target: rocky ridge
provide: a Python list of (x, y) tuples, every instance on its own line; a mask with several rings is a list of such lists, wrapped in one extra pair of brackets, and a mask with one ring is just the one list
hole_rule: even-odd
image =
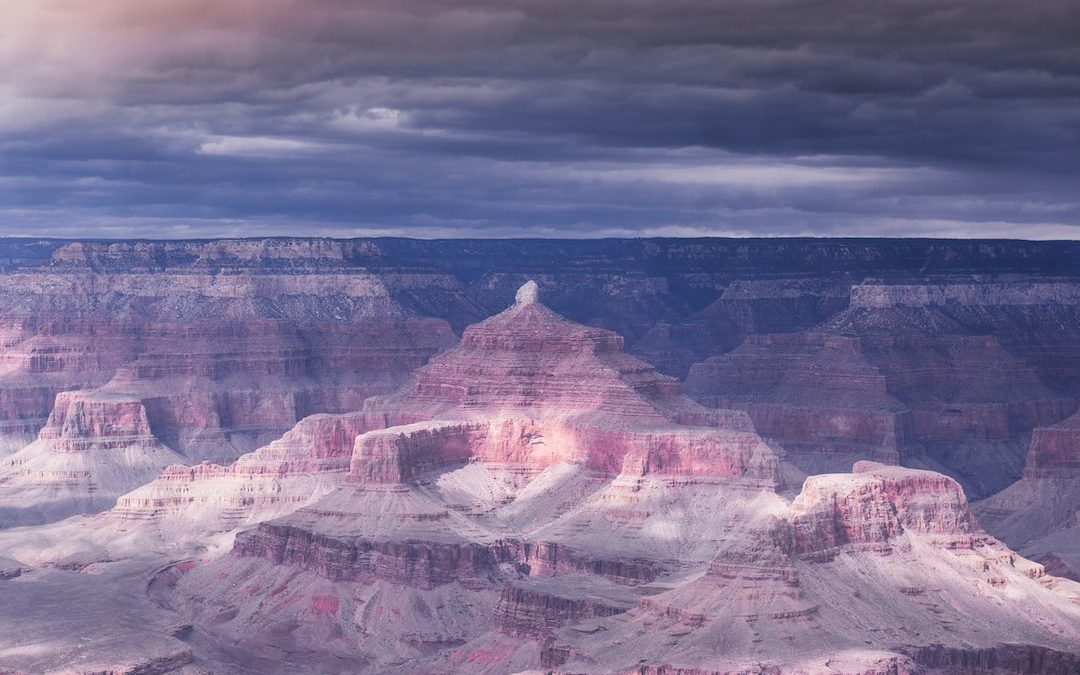
[(1061, 376), (1075, 368), (1073, 349), (1063, 346), (1074, 327), (1080, 328), (1080, 312), (1069, 283), (964, 283), (952, 280), (928, 284), (868, 284), (852, 286), (850, 307), (814, 329), (797, 335), (752, 336), (732, 352), (692, 366), (685, 387), (699, 401), (748, 411), (760, 431), (790, 451), (792, 461), (812, 473), (862, 458), (933, 468), (953, 474), (976, 497), (988, 496), (1020, 476), (1031, 431), (1060, 421), (1075, 411), (1080, 392), (1075, 384), (1063, 385)]

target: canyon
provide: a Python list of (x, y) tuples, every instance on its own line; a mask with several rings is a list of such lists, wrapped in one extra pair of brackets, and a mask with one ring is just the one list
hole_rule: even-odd
[(0, 672), (182, 672), (1053, 673), (1080, 669), (1080, 246), (1060, 242), (909, 240), (347, 240), (283, 239), (159, 241), (0, 240), (0, 628)]

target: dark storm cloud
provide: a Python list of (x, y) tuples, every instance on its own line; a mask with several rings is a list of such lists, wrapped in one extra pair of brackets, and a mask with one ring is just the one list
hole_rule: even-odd
[(1073, 0), (908, 0), (544, 1), (142, 0), (8, 0), (0, 14), (0, 227), (5, 233), (176, 236), (387, 233), (420, 235), (859, 234), (1070, 236), (1080, 232), (1080, 40), (1080, 11)]

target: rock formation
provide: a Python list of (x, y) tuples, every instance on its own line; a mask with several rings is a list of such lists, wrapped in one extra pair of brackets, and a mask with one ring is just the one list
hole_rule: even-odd
[[(617, 336), (569, 322), (537, 302), (534, 288), (525, 286), (513, 307), (464, 331), (460, 345), (434, 358), (396, 395), (369, 400), (363, 413), (427, 418), (358, 433), (346, 476), (335, 489), (289, 514), (238, 533), (230, 554), (169, 568), (157, 582), (163, 598), (216, 640), (242, 645), (250, 654), (316, 652), (323, 665), (392, 671), (408, 658), (411, 669), (477, 673), (542, 668), (571, 672), (720, 672), (744, 669), (811, 669), (839, 663), (841, 672), (912, 670), (937, 663), (1013, 660), (1073, 667), (1080, 588), (1019, 557), (978, 528), (959, 483), (938, 473), (860, 461), (851, 474), (811, 476), (792, 503), (778, 496), (780, 458), (756, 434), (745, 415), (702, 410), (662, 376), (622, 352)], [(1008, 610), (1006, 598), (1021, 594), (1038, 600), (1021, 612)], [(986, 613), (985, 631), (963, 618)]]
[[(368, 400), (363, 415), (385, 413), (428, 420), (362, 432), (356, 438), (347, 478), (332, 492), (288, 515), (239, 533), (229, 556), (176, 573), (171, 600), (211, 622), (203, 609), (207, 592), (221, 594), (239, 613), (270, 631), (282, 621), (307, 622), (309, 604), (288, 604), (272, 617), (232, 590), (239, 579), (261, 588), (287, 568), (301, 575), (288, 593), (304, 593), (312, 585), (329, 589), (323, 605), (335, 607), (335, 629), (344, 631), (346, 642), (331, 649), (339, 658), (372, 659), (379, 640), (391, 640), (396, 654), (422, 654), (405, 640), (421, 620), (414, 607), (406, 611), (402, 633), (375, 638), (384, 631), (372, 623), (389, 600), (384, 597), (346, 623), (340, 619), (360, 609), (341, 594), (354, 585), (375, 589), (402, 586), (426, 606), (452, 593), (466, 605), (499, 612), (508, 634), (546, 634), (565, 621), (620, 612), (634, 604), (634, 588), (676, 568), (706, 563), (716, 540), (740, 518), (784, 504), (773, 491), (779, 483), (779, 458), (761, 441), (744, 415), (708, 411), (677, 392), (677, 383), (622, 352), (618, 335), (569, 322), (538, 302), (535, 285), (525, 284), (511, 309), (466, 329), (458, 346), (430, 360), (397, 395)], [(582, 589), (607, 588), (605, 601), (577, 600), (571, 588), (541, 580), (570, 574), (582, 578)], [(465, 627), (434, 626), (461, 641), (478, 638), (493, 626), (490, 616)], [(227, 619), (217, 633), (240, 639), (238, 623)], [(670, 521), (672, 505), (690, 512), (677, 524)], [(306, 639), (325, 639), (324, 628), (314, 625)], [(698, 527), (709, 523), (707, 537)], [(360, 650), (345, 648), (356, 640)]]
[(990, 532), (1023, 554), (1044, 564), (1051, 573), (1080, 581), (1080, 491), (1076, 488), (1080, 481), (1080, 412), (1057, 424), (1036, 429), (1033, 434), (1022, 479), (979, 503), (975, 507), (980, 523)]
[(809, 472), (834, 469), (838, 461), (865, 458), (935, 468), (956, 475), (975, 496), (986, 496), (1019, 477), (1031, 430), (1059, 421), (1076, 410), (1078, 389), (1056, 386), (1060, 380), (1042, 377), (1053, 368), (1044, 349), (1049, 339), (1060, 339), (1074, 323), (1080, 327), (1080, 310), (1072, 284), (984, 283), (945, 282), (937, 284), (868, 284), (852, 286), (850, 308), (815, 329), (798, 335), (753, 336), (732, 352), (692, 366), (685, 389), (702, 402), (747, 410), (763, 435), (773, 438), (791, 452), (791, 460)]
[(95, 392), (65, 392), (58, 395), (51, 415), (36, 441), (0, 462), (0, 516), (6, 524), (33, 524), (61, 518), (75, 513), (99, 511), (111, 507), (118, 496), (149, 481), (168, 465), (184, 459), (159, 442), (151, 430), (145, 408), (138, 399)]
[[(190, 242), (0, 242), (0, 671), (215, 672), (623, 672), (1053, 673), (1077, 671), (1078, 586), (1066, 578), (1077, 570), (1076, 417), (1066, 421), (1080, 397), (1079, 247), (1066, 243), (815, 240), (454, 241), (270, 239)], [(10, 526), (109, 508), (105, 512), (27, 527)], [(969, 509), (964, 495), (984, 496), (1019, 478), (1014, 485)], [(674, 378), (696, 363), (684, 388)]]
[(859, 338), (814, 333), (792, 335), (752, 336), (732, 353), (693, 365), (685, 385), (686, 392), (707, 405), (747, 410), (760, 434), (779, 440), (791, 461), (808, 473), (842, 470), (858, 458), (871, 458), (895, 464), (913, 437), (912, 411), (889, 393), (886, 376), (866, 358)]
[(689, 318), (678, 322), (659, 322), (632, 345), (632, 352), (654, 365), (662, 372), (684, 379), (692, 365), (735, 348), (750, 336), (801, 332), (825, 321), (846, 308), (851, 279), (843, 275), (839, 279), (822, 277), (759, 280), (737, 279), (726, 287), (719, 298)]
[(411, 370), (453, 340), (447, 325), (439, 320), (417, 318), (390, 299), (382, 282), (369, 275), (293, 274), (202, 274), (179, 271), (145, 274), (127, 271), (107, 273), (62, 267), (32, 275), (0, 275), (0, 321), (5, 321), (3, 365), (0, 374), (0, 432), (6, 433), (0, 451), (19, 449), (44, 424), (59, 390), (102, 387), (140, 398), (160, 439), (191, 460), (228, 461), (279, 435), (309, 413), (355, 411), (367, 396), (394, 390)]
[[(1024, 561), (977, 527), (956, 481), (931, 472), (860, 462), (852, 473), (812, 476), (784, 518), (765, 520), (723, 546), (704, 574), (660, 593), (640, 598), (635, 608), (611, 618), (588, 618), (560, 630), (544, 652), (545, 666), (560, 672), (710, 673), (725, 672), (832, 672), (855, 673), (922, 672), (1068, 672), (1080, 666), (1077, 596), (1078, 584), (1046, 576), (1042, 566)], [(1034, 600), (1016, 606), (1014, 596)]]

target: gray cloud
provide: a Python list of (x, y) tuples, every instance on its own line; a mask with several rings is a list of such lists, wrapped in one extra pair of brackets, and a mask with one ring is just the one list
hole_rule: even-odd
[(1072, 0), (882, 0), (653, 0), (452, 0), (217, 0), (98, 0), (7, 0), (0, 16), (0, 233), (112, 236), (201, 236), (253, 234), (559, 235), (712, 234), (845, 234), (1072, 237), (1080, 232), (1080, 45), (1080, 11)]

